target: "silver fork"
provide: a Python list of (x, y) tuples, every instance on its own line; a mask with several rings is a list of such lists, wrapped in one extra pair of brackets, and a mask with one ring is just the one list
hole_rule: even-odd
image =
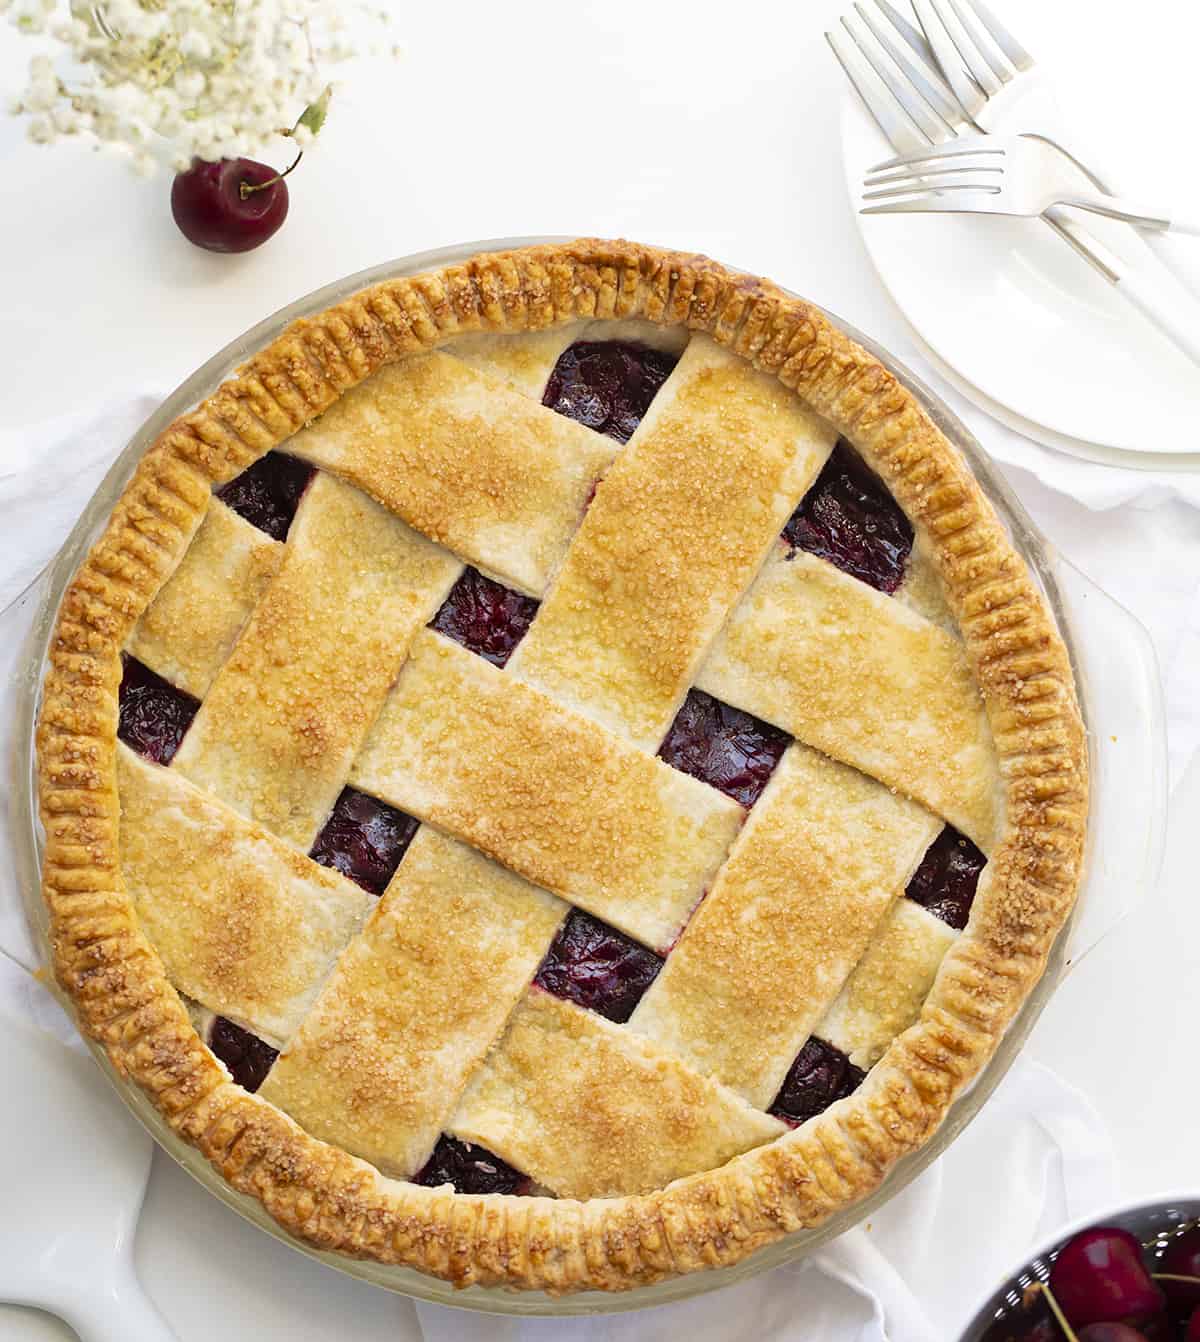
[[(1057, 148), (1079, 168), (1101, 192), (1118, 194), (1110, 174), (1100, 168), (1090, 147), (1087, 152), (1087, 167), (1056, 138), (1047, 134), (1047, 124), (1055, 124), (1051, 76), (1000, 22), (985, 0), (910, 0), (923, 30), (919, 35), (974, 127), (990, 133), (1018, 133), (1042, 139)], [(1172, 237), (1161, 232), (1147, 235), (1143, 239), (1162, 264), (1175, 262), (1180, 270), (1186, 269)], [(1197, 294), (1184, 275), (1169, 273), (1164, 279)]]
[[(875, 6), (856, 0), (854, 16), (842, 16), (841, 29), (825, 33), (831, 48), (867, 108), (894, 149), (901, 155), (925, 151), (932, 145), (943, 145), (979, 130), (937, 70), (935, 50), (925, 36), (886, 0), (875, 0)], [(1200, 363), (1200, 305), (1162, 266), (1135, 268), (1079, 226), (1061, 206), (1052, 206), (1042, 216), (1056, 233), (1195, 362)], [(1105, 185), (1090, 172), (1088, 176), (1102, 191)], [(1014, 45), (1014, 51), (1025, 60), (1030, 59)]]
[(925, 212), (970, 212), (1037, 217), (1054, 204), (1081, 209), (1157, 231), (1200, 234), (1200, 223), (1172, 217), (1169, 211), (1134, 203), (1103, 192), (1081, 190), (1060, 151), (1045, 139), (1023, 136), (978, 135), (961, 137), (957, 142), (895, 157), (870, 169), (864, 179), (863, 200), (890, 202), (863, 207), (862, 214)]

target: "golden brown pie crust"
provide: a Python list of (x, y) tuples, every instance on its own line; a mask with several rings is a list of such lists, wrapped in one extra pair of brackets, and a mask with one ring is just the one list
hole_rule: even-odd
[[(703, 258), (622, 242), (583, 240), (482, 256), (429, 274), (386, 281), (291, 327), (195, 410), (174, 422), (143, 458), (101, 537), (66, 591), (53, 640), (38, 730), (40, 801), (46, 836), (44, 880), (58, 981), (73, 1000), (81, 1027), (103, 1044), (117, 1071), (136, 1080), (179, 1136), (203, 1152), (234, 1188), (257, 1198), (287, 1232), (318, 1248), (405, 1265), (453, 1282), (566, 1292), (589, 1288), (620, 1290), (703, 1268), (729, 1265), (790, 1231), (812, 1226), (875, 1188), (898, 1159), (928, 1139), (958, 1092), (977, 1073), (1039, 975), (1076, 894), (1087, 818), (1086, 749), (1068, 659), (1045, 602), (963, 459), (894, 376), (806, 302)], [(465, 332), (522, 332), (595, 317), (637, 317), (703, 331), (796, 391), (854, 444), (923, 531), (987, 705), (1002, 776), (1006, 812), (969, 925), (947, 954), (917, 1023), (895, 1039), (853, 1097), (791, 1132), (713, 1169), (644, 1195), (591, 1200), (465, 1195), (385, 1179), (369, 1164), (309, 1135), (279, 1110), (232, 1083), (201, 1041), (139, 924), (121, 878), (115, 754), (121, 646), (192, 540), (210, 494), (376, 369)]]

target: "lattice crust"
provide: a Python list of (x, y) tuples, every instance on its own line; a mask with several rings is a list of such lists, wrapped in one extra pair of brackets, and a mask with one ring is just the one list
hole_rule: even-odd
[(284, 547), (213, 498), (193, 540), (179, 564), (138, 623), (129, 642), (129, 650), (146, 665), (175, 686), (202, 700), (219, 670), (226, 661), (244, 625), (283, 559)]
[(788, 554), (780, 545), (760, 571), (745, 599), (733, 610), (696, 680), (703, 690), (778, 725), (812, 745), (916, 799), (950, 821), (988, 853), (997, 836), (1002, 799), (997, 765), (986, 713), (962, 643), (910, 610), (809, 554)]
[(264, 829), (245, 820), (171, 770), (153, 766), (122, 745), (118, 746), (118, 778), (122, 809), (122, 871), (141, 923), (179, 990), (276, 1045), (289, 1038), (304, 1020), (335, 961), (364, 922), (374, 901), (354, 884), (299, 855)]
[(314, 1135), (371, 1160), (386, 1172), (408, 1177), (422, 1168), (469, 1078), (499, 1036), (520, 995), (524, 992), (567, 910), (563, 904), (456, 841), (425, 827), (418, 833), (363, 934), (343, 957), (314, 1011), (272, 1069), (260, 1093), (287, 1111)]
[(778, 1092), (788, 1068), (858, 961), (942, 825), (934, 816), (877, 783), (799, 744), (785, 754), (715, 883), (632, 1016), (629, 1027), (731, 1087), (759, 1108), (767, 1108)]
[(411, 526), (525, 592), (539, 596), (563, 556), (596, 481), (610, 462), (619, 445), (509, 389), (502, 379), (438, 351), (383, 368), (365, 384), (350, 391), (288, 443), (291, 452), (361, 487)]
[(191, 780), (306, 852), (335, 802), (361, 744), (403, 662), (410, 640), (432, 615), (462, 568), (462, 563), (409, 528), (358, 491), (324, 474), (311, 484), (296, 515), (283, 564), (204, 701), (173, 765)]
[(709, 787), (638, 750), (438, 634), (422, 630), (351, 775), (352, 785), (463, 839), (529, 879), (586, 908), (652, 946), (668, 946), (720, 867), (745, 814), (739, 806)]
[(503, 334), (479, 333), (460, 336), (446, 344), (447, 352), (475, 367), (501, 378), (516, 390), (540, 403), (550, 376), (559, 357), (568, 346), (579, 341), (597, 340), (629, 342), (680, 355), (688, 344), (688, 332), (682, 327), (664, 327), (642, 320), (608, 320), (570, 323), (553, 329), (522, 334)]
[(648, 750), (660, 743), (694, 677), (701, 655), (826, 458), (836, 435), (769, 379), (706, 337), (696, 336), (627, 445), (603, 479), (534, 626), (513, 657), (512, 672)]
[[(1086, 818), (1086, 755), (1068, 664), (1044, 602), (962, 460), (894, 378), (804, 302), (707, 261), (624, 243), (587, 241), (498, 255), (371, 289), (289, 330), (150, 450), (62, 603), (39, 724), (40, 782), (56, 972), (87, 1028), (178, 1131), (291, 1232), (325, 1248), (416, 1267), (460, 1284), (617, 1289), (730, 1262), (863, 1196), (933, 1131), (1035, 982), (1075, 891)], [(841, 434), (880, 477), (916, 529), (912, 553), (883, 593), (776, 538)], [(653, 982), (626, 1026), (542, 990), (578, 904), (666, 957), (633, 948)], [(649, 407), (626, 447), (554, 411), (559, 366), (600, 340), (655, 348)], [(723, 729), (774, 744), (738, 785), (748, 803), (791, 733), (791, 744), (751, 811), (651, 755), (694, 684), (763, 722), (721, 708)], [(543, 603), (505, 670), (424, 628), (467, 562)], [(270, 541), (211, 494), (278, 445), (322, 468)], [(115, 742), (123, 651), (167, 680), (131, 680), (150, 696), (188, 692), (172, 767), (150, 764)], [(916, 904), (941, 816), (978, 842), (990, 859), (961, 933)], [(411, 1181), (442, 1134), (481, 1144), (558, 1198), (464, 1194)], [(384, 803), (424, 821), (378, 902), (332, 870), (338, 817), (365, 807), (398, 846), (372, 889), (381, 890), (415, 823)], [(236, 1085), (195, 1033), (180, 991), (207, 1032), (216, 1012), (282, 1050), (256, 1096)], [(847, 1072), (812, 1109), (788, 1097), (809, 1052)], [(984, 860), (948, 830), (931, 853)]]
[(713, 1168), (785, 1131), (785, 1125), (745, 1103), (737, 1095), (649, 1043), (594, 1013), (537, 990), (522, 1000), (500, 1043), (474, 1077), (447, 1127), (456, 1135), (502, 1153), (506, 1159), (529, 1172), (538, 1183), (563, 1196), (583, 1199), (652, 1191), (684, 1175)]
[(856, 1066), (867, 1070), (877, 1062), (893, 1039), (914, 1020), (932, 987), (942, 960), (957, 935), (947, 924), (909, 900), (899, 900), (890, 911), (879, 935), (861, 958), (815, 1033), (845, 1053)]

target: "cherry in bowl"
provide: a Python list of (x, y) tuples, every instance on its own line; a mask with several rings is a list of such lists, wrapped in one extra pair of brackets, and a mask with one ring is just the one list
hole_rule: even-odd
[[(1185, 1314), (1200, 1308), (1200, 1226), (1194, 1226), (1168, 1240), (1158, 1260), (1156, 1271), (1159, 1282), (1172, 1309)], [(1197, 1337), (1200, 1338), (1200, 1324), (1197, 1324)]]
[(1063, 1247), (1056, 1258), (1049, 1280), (1050, 1292), (1069, 1322), (1078, 1328), (1101, 1323), (1125, 1323), (1154, 1316), (1165, 1308), (1165, 1297), (1146, 1264), (1143, 1245), (1131, 1232), (1118, 1227), (1097, 1226), (1075, 1235)]

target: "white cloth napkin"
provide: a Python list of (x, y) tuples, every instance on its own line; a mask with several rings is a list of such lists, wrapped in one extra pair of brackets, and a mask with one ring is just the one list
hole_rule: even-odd
[[(415, 1306), (426, 1342), (659, 1342), (719, 1342), (750, 1335), (763, 1342), (792, 1342), (815, 1337), (861, 1342), (915, 1342), (956, 1336), (968, 1310), (1039, 1232), (1110, 1198), (1114, 1183), (1111, 1150), (1104, 1126), (1084, 1098), (1034, 1061), (1019, 1061), (977, 1118), (946, 1155), (871, 1220), (804, 1263), (781, 1268), (698, 1300), (648, 1311), (576, 1320), (507, 1320), (432, 1306)], [(996, 457), (1009, 466), (1014, 483), (1037, 520), (1067, 554), (1144, 621), (1154, 637), (1167, 676), (1170, 724), (1181, 759), (1200, 741), (1200, 719), (1191, 705), (1200, 639), (1200, 513), (1188, 478), (1158, 478), (1063, 460), (1003, 429), (951, 396), (952, 403)], [(95, 416), (74, 416), (0, 437), (0, 609), (16, 597), (53, 556), (117, 452), (161, 398), (149, 392), (117, 402)], [(60, 1034), (69, 1029), (46, 992), (0, 957), (0, 1002)], [(7, 909), (0, 919), (0, 945), (20, 942), (19, 923)], [(921, 377), (937, 382), (916, 356), (905, 359)]]

